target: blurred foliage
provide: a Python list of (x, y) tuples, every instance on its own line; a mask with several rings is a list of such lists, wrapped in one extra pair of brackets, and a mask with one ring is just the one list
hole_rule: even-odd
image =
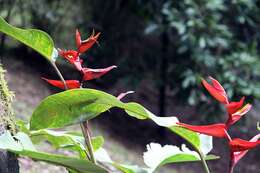
[[(7, 18), (8, 14), (10, 22), (18, 26), (39, 28), (48, 32), (54, 38), (57, 47), (68, 48), (75, 48), (74, 33), (77, 27), (83, 34), (83, 38), (87, 38), (92, 29), (102, 32), (99, 47), (90, 51), (88, 57), (84, 57), (86, 65), (93, 67), (98, 66), (104, 66), (115, 64), (119, 66), (118, 72), (114, 72), (114, 77), (108, 77), (101, 80), (105, 83), (118, 80), (130, 89), (138, 86), (140, 82), (146, 79), (153, 82), (146, 84), (154, 88), (163, 85), (167, 87), (167, 93), (173, 95), (181, 101), (197, 106), (206, 101), (208, 97), (203, 94), (200, 85), (200, 77), (212, 76), (220, 81), (228, 91), (229, 96), (238, 100), (238, 95), (244, 95), (259, 98), (260, 94), (259, 69), (260, 69), (259, 52), (260, 20), (260, 1), (254, 0), (191, 0), (175, 1), (171, 0), (157, 1), (136, 0), (130, 1), (118, 0), (112, 1), (92, 0), (66, 1), (58, 0), (54, 1), (48, 0), (37, 1), (33, 0), (22, 1), (18, 0), (0, 0), (0, 15)], [(167, 80), (162, 80), (163, 54), (166, 53), (166, 60), (165, 73)], [(167, 35), (167, 44), (162, 38), (162, 34)]]
[(259, 90), (260, 86), (259, 79), (259, 70), (260, 64), (258, 52), (259, 30), (259, 4), (255, 0), (244, 1), (204, 0), (199, 0), (195, 1), (189, 0), (185, 0), (180, 2), (166, 2), (162, 9), (162, 13), (167, 16), (169, 35), (173, 35), (172, 42), (175, 42), (177, 52), (174, 58), (179, 59), (178, 68), (181, 68), (177, 72), (176, 68), (172, 68), (171, 74), (180, 78), (183, 89), (190, 93), (188, 99), (190, 104), (194, 104), (199, 103), (201, 93), (197, 93), (197, 85), (201, 75), (204, 76), (210, 75), (215, 77), (223, 83), (230, 97), (237, 95), (243, 95), (259, 97)]

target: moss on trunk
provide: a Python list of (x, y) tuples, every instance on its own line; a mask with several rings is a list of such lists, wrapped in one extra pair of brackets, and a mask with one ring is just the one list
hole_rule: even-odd
[[(12, 108), (12, 102), (14, 95), (11, 91), (9, 91), (5, 78), (5, 71), (0, 63), (0, 136), (5, 130), (9, 130), (12, 134), (16, 134), (16, 129), (14, 112)], [(15, 154), (6, 151), (0, 150), (0, 173), (17, 173), (19, 172), (19, 168), (18, 161)]]

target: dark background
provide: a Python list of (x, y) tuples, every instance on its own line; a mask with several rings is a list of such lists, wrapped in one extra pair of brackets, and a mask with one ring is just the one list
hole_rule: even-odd
[[(94, 29), (102, 34), (99, 40), (99, 46), (95, 45), (92, 49), (82, 56), (85, 66), (92, 68), (101, 68), (113, 65), (118, 65), (116, 69), (100, 79), (89, 82), (89, 87), (103, 90), (116, 95), (127, 90), (135, 90), (135, 94), (130, 96), (125, 100), (133, 100), (140, 103), (159, 116), (176, 116), (184, 122), (195, 124), (205, 124), (224, 121), (226, 117), (222, 107), (204, 91), (200, 83), (201, 77), (211, 76), (219, 80), (225, 88), (231, 100), (237, 101), (243, 96), (247, 96), (246, 102), (253, 103), (254, 107), (247, 119), (243, 118), (231, 131), (234, 136), (248, 139), (257, 133), (255, 121), (259, 120), (259, 116), (256, 112), (257, 102), (260, 96), (260, 66), (259, 55), (260, 21), (260, 1), (254, 0), (185, 0), (181, 1), (167, 0), (152, 0), (148, 1), (142, 0), (116, 0), (112, 1), (94, 0), (79, 0), (75, 1), (49, 0), (0, 0), (0, 15), (13, 25), (25, 28), (37, 28), (45, 31), (53, 38), (56, 48), (75, 49), (75, 29), (79, 28), (83, 38), (87, 38)], [(117, 140), (128, 146), (136, 145), (142, 147), (152, 141), (177, 144), (182, 142), (179, 138), (163, 129), (155, 127), (149, 122), (140, 122), (122, 115), (122, 110), (112, 110), (108, 116), (101, 116), (96, 121)], [(14, 77), (21, 75), (21, 71), (26, 71), (25, 75), (34, 73), (36, 77), (44, 76), (53, 79), (57, 78), (50, 65), (34, 51), (0, 34), (1, 40), (0, 47), (1, 61)], [(247, 159), (242, 160), (236, 171), (241, 172), (257, 171), (257, 150), (248, 155)], [(79, 78), (79, 74), (63, 60), (59, 59), (58, 64), (67, 79)], [(31, 90), (40, 89), (44, 83), (40, 82), (25, 81), (19, 83), (20, 77), (16, 77), (16, 84), (12, 85), (14, 90), (18, 89), (20, 83), (31, 84)], [(216, 147), (213, 152), (219, 155), (223, 155), (227, 152), (225, 142), (216, 140)], [(222, 159), (212, 166), (213, 172), (225, 171), (227, 166), (226, 159)], [(40, 100), (28, 101), (32, 107)], [(50, 87), (51, 92), (59, 91)], [(28, 95), (27, 99), (35, 98)], [(126, 136), (130, 139), (125, 141)], [(9, 80), (14, 82), (11, 77)]]

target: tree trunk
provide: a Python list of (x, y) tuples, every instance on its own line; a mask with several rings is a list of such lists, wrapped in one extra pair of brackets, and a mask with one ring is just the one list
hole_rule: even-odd
[[(5, 132), (4, 131), (8, 130), (12, 133), (10, 134), (15, 134), (16, 132), (15, 122), (13, 109), (12, 108), (12, 103), (13, 93), (9, 91), (7, 84), (5, 80), (4, 75), (5, 71), (3, 69), (1, 63), (0, 65), (0, 135)], [(17, 158), (15, 154), (2, 150), (0, 150), (0, 173), (19, 173), (19, 167)]]
[[(162, 22), (163, 28), (163, 32), (162, 32), (160, 37), (161, 41), (161, 52), (160, 71), (159, 96), (159, 116), (166, 116), (166, 110), (167, 106), (166, 99), (166, 90), (168, 82), (167, 80), (168, 76), (167, 72), (168, 70), (168, 52), (169, 40), (167, 30), (167, 25), (166, 16), (163, 15), (163, 24)], [(159, 130), (160, 135), (163, 137), (165, 136), (165, 128), (161, 127)]]
[(19, 168), (18, 161), (15, 154), (1, 150), (0, 151), (0, 173), (19, 173)]

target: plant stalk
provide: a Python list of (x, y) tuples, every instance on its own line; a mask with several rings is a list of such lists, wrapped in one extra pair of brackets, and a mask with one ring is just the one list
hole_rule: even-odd
[(95, 164), (97, 164), (94, 154), (93, 145), (92, 147), (91, 138), (90, 131), (88, 121), (85, 121), (80, 124), (82, 129), (82, 130), (85, 140), (86, 145), (90, 155), (90, 160)]
[[(95, 164), (97, 164), (94, 154), (93, 145), (92, 147), (91, 138), (90, 131), (88, 123), (88, 121), (85, 121), (81, 123), (80, 124), (82, 131), (85, 141), (89, 154), (89, 155), (87, 154), (88, 159), (94, 163)], [(57, 74), (63, 83), (64, 85), (65, 90), (69, 90), (68, 89), (67, 85), (61, 73), (54, 62), (51, 62), (51, 63), (55, 70)]]
[(69, 90), (68, 89), (67, 85), (61, 73), (58, 68), (54, 62), (51, 62), (51, 64), (54, 68), (57, 74), (63, 83), (64, 85), (65, 90)]
[(210, 173), (208, 166), (204, 157), (204, 154), (200, 151), (199, 150), (197, 151), (199, 155), (204, 169), (206, 173)]

